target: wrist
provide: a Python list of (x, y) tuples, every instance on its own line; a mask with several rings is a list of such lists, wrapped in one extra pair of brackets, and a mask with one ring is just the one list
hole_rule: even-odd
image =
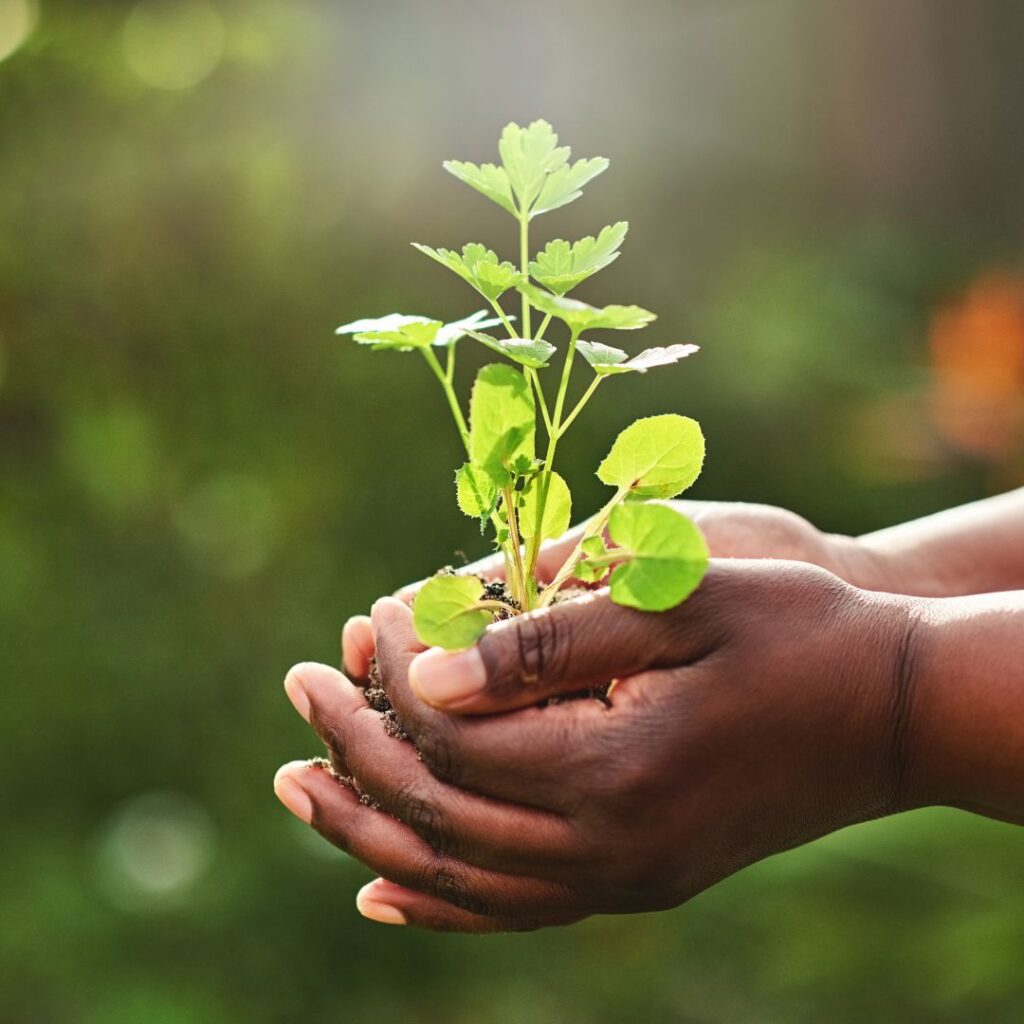
[(1024, 670), (1020, 653), (1024, 624), (1024, 593), (941, 599), (909, 599), (910, 625), (902, 663), (902, 684), (906, 706), (904, 756), (907, 806), (949, 805), (1024, 824), (1024, 753), (1020, 724), (1024, 719)]
[(949, 591), (935, 574), (929, 564), (910, 550), (901, 550), (878, 542), (873, 535), (858, 537), (839, 535), (828, 535), (827, 539), (835, 566), (831, 570), (851, 584), (863, 590), (927, 598), (945, 596)]

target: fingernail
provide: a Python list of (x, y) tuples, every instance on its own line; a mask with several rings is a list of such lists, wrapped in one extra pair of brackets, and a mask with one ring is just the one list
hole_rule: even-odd
[(286, 678), (284, 685), (287, 696), (299, 714), (308, 722), (310, 721), (310, 701), (301, 681), (293, 669)]
[(411, 663), (409, 671), (410, 686), (422, 700), (436, 706), (448, 706), (461, 703), (479, 694), (486, 686), (486, 671), (479, 650), (475, 648), (457, 652), (450, 652), (440, 648), (433, 648), (418, 655)]
[(274, 780), (274, 791), (281, 803), (298, 818), (306, 824), (310, 824), (313, 816), (313, 807), (311, 799), (300, 784), (288, 773), (290, 766), (286, 765), (279, 770)]
[(396, 925), (404, 925), (408, 923), (405, 916), (398, 908), (386, 903), (373, 899), (366, 891), (376, 884), (371, 882), (360, 890), (356, 898), (356, 906), (359, 913), (366, 918), (383, 924)]

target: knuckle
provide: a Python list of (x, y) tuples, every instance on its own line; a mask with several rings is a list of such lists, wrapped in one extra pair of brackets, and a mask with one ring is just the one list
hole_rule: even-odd
[(425, 867), (426, 883), (424, 887), (429, 894), (463, 910), (482, 916), (495, 916), (496, 909), (486, 900), (470, 889), (464, 872), (447, 859), (431, 859)]
[(408, 787), (400, 790), (395, 799), (395, 815), (404, 822), (418, 835), (429, 843), (437, 852), (450, 853), (452, 845), (451, 830), (446, 817), (433, 802)]
[(568, 666), (571, 660), (571, 630), (560, 620), (559, 616), (550, 612), (541, 612), (520, 617), (513, 628), (508, 630), (509, 643), (514, 645), (507, 658), (508, 670), (498, 673), (497, 684), (499, 688), (510, 689), (535, 684), (545, 678), (558, 678)]
[(422, 730), (416, 738), (417, 749), (422, 760), (436, 779), (457, 786), (460, 773), (460, 767), (449, 732), (437, 722)]

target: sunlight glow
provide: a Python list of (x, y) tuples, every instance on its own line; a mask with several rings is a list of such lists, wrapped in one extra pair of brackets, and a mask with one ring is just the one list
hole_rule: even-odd
[(0, 0), (0, 61), (4, 60), (16, 52), (30, 36), (38, 21), (38, 8), (34, 0)]
[(175, 90), (191, 88), (203, 81), (216, 69), (224, 54), (225, 38), (224, 20), (218, 11), (204, 0), (143, 0), (131, 12), (125, 21), (122, 38), (123, 54), (129, 69), (144, 83), (157, 88)]

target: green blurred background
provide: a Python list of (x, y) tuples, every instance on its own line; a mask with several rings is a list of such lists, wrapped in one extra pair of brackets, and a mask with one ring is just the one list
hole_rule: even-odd
[(450, 479), (459, 451), (441, 398), (419, 359), (371, 354), (332, 336), (338, 322), (399, 310), (453, 319), (479, 307), (461, 284), (406, 245), (483, 241), (513, 253), (512, 221), (440, 170), (442, 158), (491, 160), (504, 122), (546, 116), (579, 156), (608, 155), (613, 165), (576, 204), (535, 221), (538, 236), (578, 237), (622, 217), (632, 223), (622, 260), (579, 291), (582, 298), (639, 303), (661, 314), (644, 342), (698, 341), (703, 352), (677, 368), (619, 381), (588, 408), (563, 463), (582, 515), (604, 492), (591, 472), (617, 431), (639, 412), (681, 410), (702, 420), (710, 458), (694, 496), (784, 503), (831, 530), (861, 532), (1013, 486), (1024, 481), (1024, 293), (1022, 289), (1024, 6), (1011, 0), (795, 0), (378, 1), (148, 0), (138, 3), (0, 0), (0, 653), (4, 814), (0, 836), (0, 1021), (11, 1024), (265, 1024), (300, 1021), (451, 1022), (1019, 1022), (1024, 999), (1024, 832), (951, 812), (929, 811), (849, 831), (752, 868), (671, 914), (594, 920), (564, 931), (478, 940), (384, 928), (359, 919), (351, 901), (368, 872), (295, 823), (270, 793), (275, 767), (317, 749), (280, 690), (285, 669), (297, 660), (337, 661), (339, 624), (396, 585), (483, 549), (474, 528), (455, 511)]

